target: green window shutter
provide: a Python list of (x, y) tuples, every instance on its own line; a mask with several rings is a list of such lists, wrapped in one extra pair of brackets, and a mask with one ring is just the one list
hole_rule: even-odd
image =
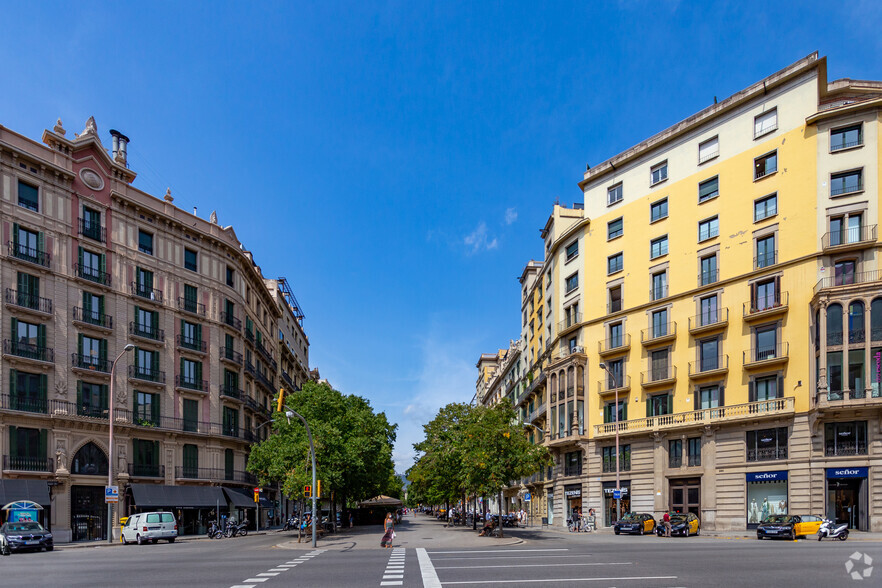
[(622, 420), (624, 421), (628, 420), (627, 410), (628, 406), (628, 402), (623, 402), (622, 405), (623, 406), (622, 413)]
[(40, 282), (39, 277), (29, 276), (29, 291), (33, 296), (40, 297)]
[(83, 334), (79, 332), (78, 337), (77, 352), (81, 357), (83, 353)]
[(38, 237), (37, 242), (38, 252), (42, 253), (46, 252), (45, 241), (45, 236), (43, 232), (38, 232)]
[(19, 296), (25, 295), (29, 293), (28, 287), (28, 283), (27, 274), (22, 272), (18, 272), (17, 277), (17, 284)]
[(724, 386), (720, 386), (719, 391), (719, 405), (720, 407), (725, 406), (725, 401), (724, 396), (725, 388)]
[(43, 349), (46, 347), (46, 326), (41, 323), (38, 327), (38, 333), (37, 340), (38, 348)]
[(202, 363), (198, 361), (195, 365), (195, 375), (197, 383), (201, 384), (202, 378)]
[(101, 361), (107, 361), (107, 340), (102, 338), (99, 342), (99, 357)]
[(153, 273), (151, 272), (145, 272), (145, 280), (146, 286), (148, 290), (152, 290), (153, 288)]
[(201, 329), (202, 325), (197, 323), (196, 328), (196, 333), (195, 331), (196, 337), (196, 342), (201, 345), (202, 337), (202, 333)]
[(156, 329), (158, 334), (159, 316), (158, 311), (151, 311), (152, 324), (154, 328), (155, 329)]
[(77, 407), (79, 408), (83, 406), (82, 389), (82, 381), (77, 380)]
[(152, 371), (156, 374), (159, 370), (159, 353), (155, 351), (151, 353), (152, 363)]
[(132, 445), (133, 461), (136, 465), (140, 465), (142, 463), (140, 451), (139, 452), (140, 446), (140, 440), (135, 438), (136, 439), (132, 439)]
[(232, 471), (234, 467), (234, 452), (230, 449), (225, 449), (225, 469), (228, 471)]
[(47, 429), (39, 429), (39, 455), (40, 459), (46, 459), (47, 455)]
[(106, 273), (106, 254), (101, 254), (99, 258), (99, 267), (102, 274)]
[(154, 423), (158, 424), (160, 416), (160, 398), (161, 398), (159, 394), (152, 394), (151, 411), (151, 417)]
[(13, 223), (13, 246), (15, 251), (18, 252), (19, 238), (19, 226), (17, 223)]
[(40, 407), (43, 407), (47, 401), (48, 377), (46, 374), (41, 374), (39, 380)]
[(140, 366), (140, 356), (139, 349), (136, 347), (134, 350), (134, 361), (135, 369), (139, 371), (142, 366)]
[(10, 455), (14, 457), (18, 457), (18, 447), (17, 426), (9, 426)]
[(153, 441), (153, 450), (152, 461), (151, 459), (153, 465), (159, 465), (160, 445), (159, 441)]
[(667, 414), (673, 414), (673, 398), (672, 394), (668, 394), (667, 397)]
[(10, 400), (14, 402), (17, 398), (17, 370), (13, 369), (9, 369), (9, 376), (10, 377), (9, 384), (9, 390)]
[(11, 328), (12, 332), (11, 335), (11, 339), (15, 342), (19, 341), (18, 340), (18, 334), (17, 327), (18, 321), (15, 317), (11, 318)]
[(83, 248), (79, 246), (78, 251), (78, 262), (80, 270), (81, 271), (82, 271), (83, 265)]
[(185, 376), (184, 365), (185, 367), (185, 360), (182, 356), (180, 359), (180, 366), (179, 373), (182, 380)]
[[(98, 296), (98, 311), (100, 316), (103, 317), (104, 315), (105, 310), (104, 305), (104, 296), (102, 295), (103, 296)], [(91, 308), (91, 303), (90, 305), (90, 310)]]
[(652, 417), (652, 405), (651, 398), (647, 398), (645, 403), (646, 407), (646, 417)]
[(137, 324), (139, 323), (140, 311), (141, 310), (139, 306), (135, 306), (134, 309), (134, 317), (135, 321), (133, 321)]

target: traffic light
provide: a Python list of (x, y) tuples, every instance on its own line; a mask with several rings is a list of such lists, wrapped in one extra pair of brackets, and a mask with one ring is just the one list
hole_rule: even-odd
[(316, 497), (320, 498), (321, 496), (321, 480), (317, 480), (316, 483)]
[(277, 408), (277, 412), (281, 412), (283, 408), (284, 404), (284, 388), (280, 388), (279, 393)]
[(253, 496), (254, 494), (254, 502), (257, 503), (259, 502), (259, 493), (258, 491), (254, 491)]
[(312, 495), (311, 490), (312, 492), (312, 488), (309, 484), (304, 487), (304, 494), (305, 498), (310, 498)]

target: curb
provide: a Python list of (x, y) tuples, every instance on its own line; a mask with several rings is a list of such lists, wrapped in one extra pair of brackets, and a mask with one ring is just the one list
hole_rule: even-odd
[[(112, 544), (105, 541), (93, 541), (95, 542), (72, 543), (56, 543), (54, 547), (58, 550), (97, 548), (124, 547), (125, 545), (120, 541), (114, 541)], [(190, 535), (186, 536), (180, 536), (176, 539), (176, 543), (203, 541), (212, 541), (207, 536), (199, 535)], [(258, 532), (249, 532), (249, 536), (257, 536), (271, 534), (265, 530)]]

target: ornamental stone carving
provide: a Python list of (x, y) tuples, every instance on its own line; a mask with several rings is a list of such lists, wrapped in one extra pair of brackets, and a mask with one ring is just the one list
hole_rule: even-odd
[(105, 184), (103, 178), (95, 171), (89, 168), (82, 168), (79, 173), (81, 179), (85, 185), (94, 190), (99, 190), (103, 189)]

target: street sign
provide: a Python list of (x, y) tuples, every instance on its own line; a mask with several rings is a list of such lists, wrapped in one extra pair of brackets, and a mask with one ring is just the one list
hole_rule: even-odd
[(613, 499), (617, 500), (621, 499), (621, 490), (617, 489), (616, 488), (613, 492)]
[(524, 501), (528, 501), (527, 502), (531, 501), (531, 495), (529, 492), (524, 495)]
[(115, 486), (105, 486), (105, 503), (118, 503), (118, 486), (114, 485)]

